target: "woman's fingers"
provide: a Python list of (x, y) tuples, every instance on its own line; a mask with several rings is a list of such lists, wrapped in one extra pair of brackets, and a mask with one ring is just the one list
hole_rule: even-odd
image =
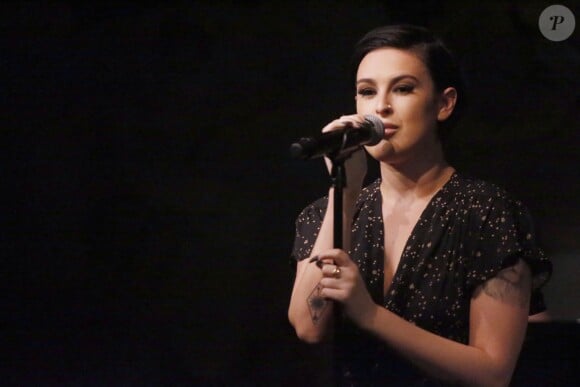
[(332, 249), (324, 252), (318, 255), (319, 259), (324, 261), (325, 260), (332, 260), (336, 266), (349, 266), (353, 263), (346, 252), (340, 249)]
[(322, 132), (325, 133), (334, 130), (341, 129), (347, 126), (359, 127), (364, 121), (364, 117), (357, 115), (346, 115), (332, 121), (324, 127), (323, 126)]
[(352, 261), (347, 253), (339, 249), (330, 249), (310, 259), (310, 263), (315, 263), (321, 270), (322, 274), (322, 278), (319, 283), (320, 296), (324, 298), (340, 302), (345, 306), (345, 310), (348, 315), (356, 320), (360, 320), (372, 310), (375, 304), (369, 294), (359, 272), (357, 265)]
[(324, 277), (333, 278), (337, 279), (341, 278), (342, 270), (339, 266), (332, 264), (324, 264), (322, 267), (322, 272)]

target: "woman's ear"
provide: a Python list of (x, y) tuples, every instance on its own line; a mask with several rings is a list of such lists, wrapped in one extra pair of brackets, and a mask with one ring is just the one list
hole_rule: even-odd
[(440, 122), (445, 120), (450, 117), (456, 105), (458, 95), (456, 89), (452, 87), (448, 87), (441, 93), (439, 103), (439, 107), (438, 114), (437, 118)]

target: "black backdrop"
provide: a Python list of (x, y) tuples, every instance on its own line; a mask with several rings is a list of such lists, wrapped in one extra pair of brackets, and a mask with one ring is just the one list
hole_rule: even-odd
[[(526, 202), (534, 214), (542, 242), (553, 257), (556, 271), (546, 292), (557, 321), (572, 321), (580, 316), (577, 285), (578, 263), (578, 161), (579, 41), (577, 32), (565, 42), (548, 42), (537, 29), (538, 15), (550, 2), (381, 1), (357, 2), (339, 1), (297, 2), (287, 5), (259, 1), (223, 2), (131, 3), (88, 5), (60, 2), (3, 3), (1, 13), (2, 125), (0, 129), (3, 191), (2, 226), (2, 385), (323, 385), (328, 382), (324, 347), (309, 347), (296, 341), (285, 317), (293, 276), (288, 260), (292, 242), (294, 217), (305, 204), (323, 194), (328, 184), (322, 163), (293, 161), (288, 156), (288, 145), (299, 136), (316, 133), (330, 119), (353, 111), (353, 91), (346, 75), (351, 46), (367, 29), (390, 22), (413, 22), (433, 28), (458, 52), (469, 84), (471, 109), (453, 137), (449, 157), (459, 169), (499, 183)], [(550, 341), (553, 362), (570, 368), (577, 351), (578, 329), (566, 324), (537, 329), (536, 349)], [(579, 16), (577, 2), (565, 4)]]

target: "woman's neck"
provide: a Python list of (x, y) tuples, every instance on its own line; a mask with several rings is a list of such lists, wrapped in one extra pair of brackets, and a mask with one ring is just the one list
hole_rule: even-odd
[(423, 159), (422, 163), (411, 163), (400, 165), (394, 165), (385, 163), (381, 163), (380, 167), (381, 173), (381, 192), (391, 197), (408, 197), (423, 198), (431, 196), (441, 188), (449, 179), (455, 171), (445, 160), (441, 154), (430, 160)]

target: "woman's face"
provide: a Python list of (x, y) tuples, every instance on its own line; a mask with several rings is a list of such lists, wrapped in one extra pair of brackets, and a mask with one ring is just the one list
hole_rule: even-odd
[(392, 48), (381, 48), (370, 52), (361, 60), (357, 73), (356, 94), (356, 103), (357, 113), (363, 115), (370, 114), (378, 116), (385, 125), (384, 139), (376, 145), (366, 147), (367, 151), (377, 160), (392, 164), (411, 161), (432, 155), (440, 146), (436, 131), (438, 121), (446, 119), (451, 113), (444, 94), (450, 89), (438, 94), (428, 69), (414, 52)]

